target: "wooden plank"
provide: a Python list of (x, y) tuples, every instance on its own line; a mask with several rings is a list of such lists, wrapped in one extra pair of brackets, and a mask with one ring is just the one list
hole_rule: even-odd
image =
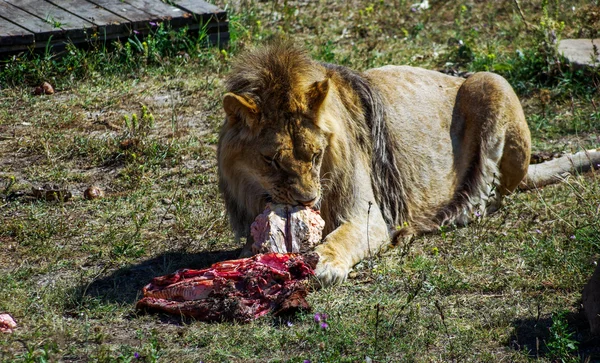
[[(41, 0), (3, 0), (25, 11), (36, 16), (42, 20), (50, 23), (54, 28), (58, 28), (65, 31), (61, 34), (75, 41), (81, 39), (86, 39), (86, 33), (84, 29), (94, 27), (94, 24), (72, 14), (48, 2)], [(24, 24), (26, 28), (28, 27)]]
[[(178, 28), (186, 26), (190, 27), (197, 23), (197, 22), (190, 13), (186, 12), (181, 9), (156, 0), (122, 0), (125, 2), (137, 8), (146, 12), (159, 21), (164, 22), (168, 22), (171, 28)], [(139, 28), (143, 33), (147, 33), (149, 29)], [(148, 28), (150, 28), (149, 24)]]
[(99, 27), (95, 35), (103, 39), (113, 38), (111, 37), (116, 34), (121, 35), (127, 34), (126, 27), (127, 19), (124, 18), (112, 13), (97, 5), (84, 0), (46, 0), (46, 1)]
[[(217, 7), (204, 1), (198, 0), (173, 0), (175, 5), (179, 7), (183, 10), (192, 14), (194, 18), (194, 23), (188, 25), (190, 30), (204, 30), (207, 34), (222, 33), (227, 33), (227, 37), (221, 37), (227, 41), (228, 41), (228, 28), (227, 13), (221, 10)], [(216, 42), (211, 41), (212, 44), (225, 44), (220, 40)]]
[(159, 17), (154, 16), (144, 11), (135, 7), (128, 3), (117, 0), (88, 0), (89, 2), (101, 7), (126, 19), (133, 24), (136, 24), (142, 22), (147, 25), (149, 21), (159, 20)]
[(37, 17), (26, 12), (14, 6), (9, 4), (2, 0), (0, 0), (0, 14), (7, 17), (11, 20), (34, 34), (34, 38), (36, 42), (44, 42), (49, 39), (49, 36), (62, 34), (62, 30), (58, 28), (54, 28), (53, 26)]
[(50, 45), (56, 49), (63, 48), (69, 42), (76, 44), (88, 42), (92, 35), (107, 39), (113, 39), (131, 36), (133, 31), (145, 34), (151, 31), (153, 21), (168, 22), (171, 28), (175, 29), (185, 26), (191, 31), (205, 29), (208, 43), (223, 45), (229, 40), (227, 14), (216, 6), (200, 0), (170, 0), (169, 5), (160, 0), (0, 0), (0, 52), (22, 51), (33, 44), (37, 49)]
[(218, 7), (205, 1), (199, 0), (173, 0), (173, 2), (176, 6), (180, 6), (185, 8), (189, 11), (198, 14), (223, 12)]
[[(34, 40), (34, 35), (27, 30), (7, 20), (0, 16), (0, 46), (19, 45), (28, 45), (33, 44)], [(6, 14), (3, 11), (2, 14)]]
[(212, 17), (221, 20), (226, 20), (226, 12), (220, 9), (216, 6), (200, 0), (174, 0), (174, 4), (178, 7), (182, 8), (183, 10), (194, 14), (197, 16), (203, 16), (208, 18)]
[(103, 8), (84, 0), (45, 0), (68, 12), (86, 20), (98, 26), (119, 24), (128, 21), (126, 19), (106, 10)]
[(159, 0), (124, 0), (122, 1), (134, 7), (147, 13), (158, 19), (165, 20), (170, 20), (179, 18), (184, 16), (185, 13), (180, 9), (176, 7), (168, 5)]
[(209, 22), (209, 23), (196, 26), (195, 29), (201, 28), (205, 29), (207, 34), (220, 32), (227, 33), (228, 31), (228, 22)]

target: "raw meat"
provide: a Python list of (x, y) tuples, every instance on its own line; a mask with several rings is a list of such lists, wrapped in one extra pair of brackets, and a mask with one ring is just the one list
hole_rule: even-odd
[(0, 332), (7, 333), (12, 333), (13, 331), (17, 326), (16, 322), (14, 320), (10, 315), (6, 313), (2, 313), (1, 315), (0, 313)]
[(322, 233), (325, 223), (318, 212), (308, 207), (300, 206), (293, 206), (281, 204), (267, 204), (265, 211), (257, 217), (251, 227), (251, 234), (254, 240), (252, 248), (254, 253), (265, 253), (269, 252), (286, 253), (304, 253), (313, 249), (315, 245), (321, 242), (322, 237)]
[(292, 314), (300, 310), (311, 310), (305, 299), (308, 292), (308, 278), (313, 275), (318, 258), (316, 254), (306, 255), (270, 253), (253, 256), (249, 258), (219, 262), (206, 269), (199, 270), (183, 269), (169, 275), (154, 278), (151, 283), (143, 288), (144, 297), (137, 303), (137, 309), (162, 312), (190, 317), (203, 321), (229, 321), (248, 322), (272, 311), (276, 316)]

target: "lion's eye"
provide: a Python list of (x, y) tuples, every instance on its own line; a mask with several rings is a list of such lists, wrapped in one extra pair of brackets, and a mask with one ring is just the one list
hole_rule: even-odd
[(279, 168), (279, 164), (278, 163), (274, 157), (270, 157), (265, 155), (263, 155), (263, 160), (269, 165), (277, 169)]
[(320, 152), (314, 154), (312, 158), (312, 162), (314, 166), (316, 164), (320, 161), (322, 154), (321, 150)]

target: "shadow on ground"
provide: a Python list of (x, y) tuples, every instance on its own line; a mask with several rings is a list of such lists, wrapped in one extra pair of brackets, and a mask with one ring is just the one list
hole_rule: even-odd
[[(550, 316), (538, 319), (518, 319), (513, 322), (513, 333), (510, 338), (509, 343), (510, 348), (516, 350), (523, 352), (532, 358), (539, 358), (552, 359), (552, 361), (565, 361), (558, 357), (553, 356), (547, 345), (551, 338), (550, 328), (552, 325), (552, 319)], [(583, 312), (570, 313), (565, 316), (569, 326), (569, 331), (574, 332), (572, 338), (578, 342), (578, 349), (577, 353), (570, 356), (574, 361), (589, 362), (600, 362), (600, 337), (595, 337), (590, 334), (589, 326)]]
[(109, 275), (97, 279), (88, 284), (83, 284), (76, 288), (75, 294), (81, 297), (80, 303), (84, 302), (90, 298), (106, 303), (129, 304), (133, 305), (141, 296), (141, 289), (155, 277), (165, 275), (182, 268), (199, 269), (206, 268), (216, 262), (238, 258), (241, 249), (236, 250), (204, 252), (200, 253), (168, 252), (137, 264), (128, 266), (115, 271)]

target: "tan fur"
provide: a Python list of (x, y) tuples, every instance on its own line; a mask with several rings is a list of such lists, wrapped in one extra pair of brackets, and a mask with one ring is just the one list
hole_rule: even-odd
[(499, 206), (503, 196), (515, 190), (527, 172), (530, 156), (530, 135), (519, 100), (506, 80), (492, 73), (478, 73), (465, 80), (418, 68), (393, 66), (372, 69), (360, 74), (339, 66), (317, 63), (292, 45), (284, 42), (257, 49), (240, 57), (228, 79), (224, 105), (227, 116), (221, 132), (218, 153), (220, 185), (231, 223), (237, 237), (250, 239), (249, 226), (269, 200), (281, 203), (313, 205), (319, 207), (326, 224), (324, 243), (316, 248), (320, 256), (317, 274), (325, 284), (343, 281), (351, 267), (371, 252), (375, 252), (390, 241), (392, 234), (401, 226), (405, 232), (416, 233), (435, 229), (444, 224), (466, 224), (472, 214), (491, 212)]

